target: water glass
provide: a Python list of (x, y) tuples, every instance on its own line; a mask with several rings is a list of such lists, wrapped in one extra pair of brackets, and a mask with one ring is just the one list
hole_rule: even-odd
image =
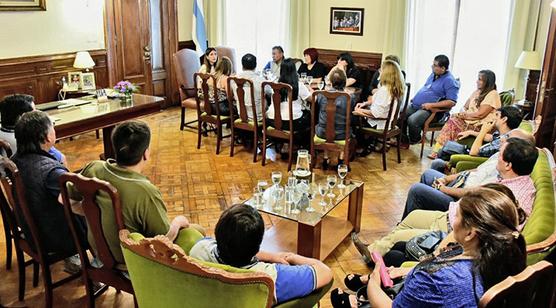
[(307, 77), (307, 82), (309, 86), (310, 87), (313, 80), (313, 76), (307, 76), (306, 79)]
[(267, 181), (265, 180), (259, 180), (257, 184), (257, 188), (258, 192), (263, 193), (264, 193), (268, 185)]
[(324, 207), (327, 205), (327, 202), (325, 202), (324, 198), (328, 191), (328, 183), (319, 183), (318, 186), (318, 191), (321, 197), (321, 200), (319, 204)]
[(325, 82), (321, 80), (318, 85), (319, 90), (323, 90), (325, 85)]
[(344, 164), (340, 164), (339, 166), (338, 164), (338, 174), (341, 180), (339, 186), (338, 184), (338, 188), (343, 189), (347, 186), (344, 184), (344, 180), (347, 175), (348, 171), (348, 166)]
[(284, 192), (284, 188), (279, 186), (275, 187), (275, 188), (273, 192), (274, 204), (274, 209), (277, 211), (279, 211), (283, 209), (282, 202), (283, 202)]
[(306, 193), (309, 200), (309, 205), (306, 209), (307, 212), (313, 212), (316, 210), (312, 207), (312, 203), (316, 196), (317, 192), (317, 190), (314, 183), (310, 183), (309, 185), (308, 183), (308, 188)]
[(292, 176), (288, 177), (288, 179), (287, 186), (289, 187), (293, 187), (294, 189), (297, 184), (297, 179), (293, 176)]
[(304, 83), (305, 85), (307, 78), (307, 73), (301, 73), (300, 76), (300, 78), (303, 84)]
[(331, 176), (327, 176), (327, 183), (329, 188), (329, 192), (327, 196), (331, 199), (331, 200), (337, 196), (333, 193), (334, 186), (335, 187), (337, 182), (337, 178), (336, 175), (329, 175)]
[(275, 187), (279, 185), (281, 182), (282, 177), (282, 173), (279, 171), (273, 171), (271, 175), (271, 177), (273, 184)]
[(260, 208), (262, 207), (264, 202), (263, 199), (263, 193), (259, 191), (258, 187), (255, 187), (253, 192), (254, 204), (256, 208)]

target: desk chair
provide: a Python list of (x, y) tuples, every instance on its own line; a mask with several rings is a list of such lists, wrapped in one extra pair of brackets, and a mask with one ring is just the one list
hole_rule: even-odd
[(178, 83), (181, 105), (181, 115), (180, 130), (184, 130), (184, 127), (192, 128), (196, 128), (190, 125), (198, 120), (189, 121), (186, 124), (185, 119), (185, 114), (186, 108), (192, 109), (196, 109), (196, 102), (195, 98), (196, 94), (195, 84), (193, 74), (199, 71), (200, 67), (199, 60), (195, 51), (188, 49), (182, 49), (173, 54), (173, 63), (176, 74), (176, 78)]

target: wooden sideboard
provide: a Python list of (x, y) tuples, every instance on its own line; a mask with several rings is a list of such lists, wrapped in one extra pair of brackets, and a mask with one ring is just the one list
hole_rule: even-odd
[[(17, 93), (33, 95), (37, 104), (57, 100), (57, 96), (61, 86), (61, 79), (64, 75), (67, 80), (68, 72), (81, 70), (73, 68), (75, 53), (68, 53), (49, 55), (4, 59), (0, 59), (0, 99), (6, 95)], [(89, 71), (94, 72), (97, 88), (110, 86), (108, 72), (106, 56), (106, 50), (89, 51), (95, 63), (95, 67)]]

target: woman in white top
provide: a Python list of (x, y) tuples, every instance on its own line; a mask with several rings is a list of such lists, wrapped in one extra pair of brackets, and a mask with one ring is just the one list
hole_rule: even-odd
[[(392, 103), (396, 104), (402, 99), (404, 88), (403, 76), (400, 68), (398, 64), (390, 60), (383, 61), (381, 68), (381, 76), (380, 85), (377, 92), (373, 95), (371, 100), (357, 104), (353, 113), (355, 115), (367, 118), (367, 122), (370, 127), (378, 129), (384, 129), (387, 117)], [(392, 112), (390, 119), (391, 121), (394, 117), (396, 112)]]
[(218, 58), (216, 49), (212, 47), (208, 47), (210, 48), (207, 48), (204, 54), (203, 64), (200, 68), (199, 73), (205, 73), (214, 74), (215, 72), (216, 65), (218, 61)]
[[(306, 107), (304, 101), (306, 101), (310, 98), (311, 92), (299, 79), (297, 75), (295, 64), (291, 59), (286, 59), (281, 63), (279, 83), (280, 82), (288, 84), (292, 87), (292, 110), (293, 130), (297, 131), (302, 129), (308, 127), (310, 118), (310, 113)], [(290, 130), (289, 123), (289, 108), (287, 100), (287, 94), (285, 91), (279, 95), (281, 95), (281, 100), (280, 111), (282, 122), (282, 130)], [(274, 126), (274, 108), (271, 103), (266, 114), (267, 118), (267, 125)]]

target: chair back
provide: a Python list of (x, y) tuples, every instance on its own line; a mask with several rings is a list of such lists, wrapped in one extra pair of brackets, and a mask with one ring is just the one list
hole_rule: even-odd
[(501, 92), (499, 94), (502, 106), (509, 106), (513, 104), (514, 103), (515, 95), (515, 89), (512, 88), (512, 89)]
[(223, 46), (217, 46), (215, 48), (217, 52), (218, 58), (220, 58), (224, 56), (228, 57), (231, 61), (232, 65), (232, 73), (230, 74), (236, 74), (237, 70), (236, 59), (236, 53), (235, 48)]
[(82, 198), (81, 203), (81, 207), (83, 211), (90, 231), (95, 243), (97, 256), (103, 264), (102, 268), (109, 269), (115, 269), (117, 263), (106, 239), (104, 230), (102, 226), (102, 216), (101, 209), (96, 200), (100, 194), (107, 194), (112, 203), (113, 209), (118, 230), (125, 229), (122, 214), (119, 195), (116, 189), (110, 183), (93, 178), (88, 178), (79, 174), (71, 173), (67, 173), (60, 176), (59, 180), (66, 219), (70, 227), (74, 241), (80, 255), (82, 264), (86, 264), (86, 268), (90, 268), (89, 260), (87, 253), (80, 240), (77, 231), (77, 227), (74, 220), (68, 188), (68, 184), (72, 185)]
[(291, 58), (292, 62), (293, 61), (296, 68), (296, 71), (299, 70), (300, 66), (303, 64), (303, 60), (298, 58)]
[(351, 104), (351, 96), (345, 92), (336, 91), (332, 92), (328, 91), (316, 91), (312, 93), (311, 116), (311, 136), (314, 138), (316, 122), (314, 121), (319, 119), (319, 115), (316, 114), (316, 106), (318, 103), (318, 98), (320, 94), (328, 101), (325, 107), (326, 111), (326, 125), (325, 134), (326, 144), (334, 144), (336, 133), (336, 100), (341, 97), (346, 97), (346, 115), (345, 141), (347, 146), (350, 139), (350, 134)]
[(43, 264), (46, 264), (46, 253), (44, 253), (40, 234), (34, 218), (27, 204), (23, 182), (17, 167), (13, 161), (6, 157), (0, 157), (0, 169), (2, 173), (0, 177), (0, 183), (3, 194), (2, 207), (6, 214), (7, 220), (11, 227), (12, 234), (15, 240), (23, 242), (27, 244), (23, 249), (30, 254), (35, 254), (31, 256), (38, 260)]
[(523, 271), (517, 275), (508, 277), (485, 292), (479, 302), (478, 307), (482, 308), (493, 307), (518, 307), (522, 308), (535, 307), (550, 307), (551, 300), (553, 295), (554, 280), (553, 275), (553, 265), (546, 261), (541, 261), (533, 265), (529, 266)]
[(411, 84), (408, 82), (406, 82), (405, 85), (404, 97), (404, 101), (402, 107), (400, 108), (399, 119), (402, 120), (406, 118), (407, 110), (409, 103), (410, 94), (411, 88)]
[[(291, 131), (293, 131), (293, 103), (292, 96), (293, 88), (289, 84), (283, 83), (278, 83), (266, 81), (262, 83), (262, 89), (265, 89), (267, 85), (272, 89), (273, 93), (271, 99), (272, 108), (274, 108), (274, 126), (275, 130), (271, 130), (267, 130), (266, 116), (263, 117), (263, 129), (270, 135), (276, 137), (280, 137), (285, 138), (291, 133), (288, 133), (282, 129), (281, 106), (282, 103), (281, 92), (286, 91), (287, 93), (287, 99), (289, 119), (289, 126)], [(265, 90), (261, 90), (261, 101), (263, 108), (263, 110), (267, 110), (265, 94)], [(276, 130), (280, 132), (275, 132)]]
[[(237, 101), (238, 105), (239, 119), (240, 123), (248, 125), (249, 121), (247, 112), (247, 108), (245, 104), (246, 95), (250, 98), (253, 118), (254, 127), (257, 127), (258, 122), (257, 117), (256, 106), (254, 92), (254, 86), (253, 82), (249, 79), (242, 78), (236, 77), (229, 77), (227, 80), (227, 94), (229, 102)], [(234, 83), (236, 87), (231, 87)], [(235, 93), (238, 96), (234, 96), (234, 91)], [(230, 107), (230, 112), (232, 109)]]
[[(216, 116), (219, 118), (221, 114), (218, 102), (216, 102), (218, 96), (216, 78), (212, 74), (196, 73), (194, 75), (194, 79), (200, 82), (195, 82), (195, 87), (197, 107), (199, 117), (202, 113), (206, 113), (209, 117), (212, 116), (211, 103), (211, 96), (213, 99), (216, 112)], [(200, 104), (202, 100), (205, 104)]]
[(120, 232), (120, 241), (139, 307), (183, 307), (185, 302), (190, 307), (272, 307), (274, 292), (274, 284), (270, 276), (263, 273), (240, 269), (229, 266), (199, 261), (187, 256), (183, 250), (169, 241), (164, 235), (149, 239), (144, 238), (136, 234), (130, 234), (126, 229)]
[(4, 156), (8, 157), (8, 158), (12, 156), (13, 153), (12, 152), (11, 146), (6, 140), (0, 139), (0, 153)]
[(199, 71), (200, 67), (199, 59), (196, 52), (190, 49), (182, 49), (173, 54), (173, 63), (176, 73), (176, 78), (178, 83), (180, 94), (180, 98), (183, 102), (186, 98), (195, 97), (195, 80), (193, 74)]

